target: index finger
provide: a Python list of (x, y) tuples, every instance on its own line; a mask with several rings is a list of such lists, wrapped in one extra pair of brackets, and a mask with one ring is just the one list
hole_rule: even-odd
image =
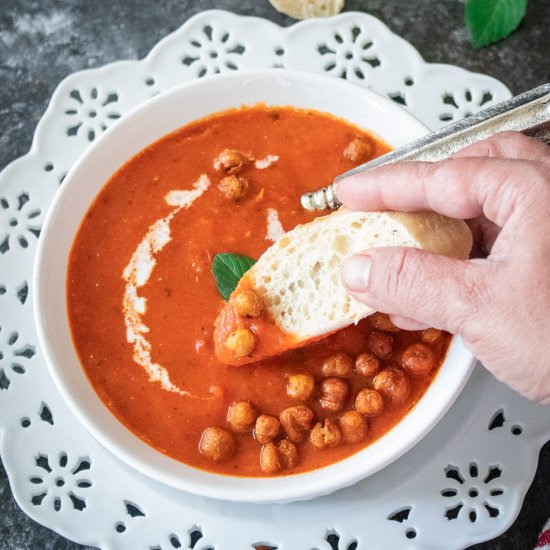
[(465, 219), (473, 218), (483, 214), (490, 220), (502, 227), (519, 202), (533, 193), (527, 190), (540, 175), (534, 165), (527, 161), (495, 158), (470, 157), (466, 158), (452, 158), (438, 162), (403, 162), (384, 166), (340, 180), (337, 184), (337, 194), (343, 205), (353, 210), (387, 210), (408, 211), (431, 210), (450, 217)]

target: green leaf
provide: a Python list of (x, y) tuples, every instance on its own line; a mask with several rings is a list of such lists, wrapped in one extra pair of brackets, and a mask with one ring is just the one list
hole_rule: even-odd
[(479, 48), (496, 42), (508, 36), (517, 28), (524, 16), (528, 0), (467, 0), (465, 8), (465, 23), (470, 32), (472, 44), (474, 48)]
[(215, 255), (212, 266), (212, 270), (217, 286), (218, 290), (223, 298), (227, 300), (237, 285), (241, 278), (256, 261), (248, 256), (231, 253), (221, 253)]

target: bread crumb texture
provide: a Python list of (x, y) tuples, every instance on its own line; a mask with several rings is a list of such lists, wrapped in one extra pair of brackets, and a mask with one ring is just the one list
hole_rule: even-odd
[(293, 333), (301, 338), (310, 338), (324, 332), (328, 325), (335, 330), (369, 314), (373, 311), (349, 296), (341, 281), (340, 270), (345, 259), (356, 252), (372, 247), (396, 245), (413, 246), (418, 245), (402, 225), (383, 213), (348, 212), (348, 213), (322, 217), (310, 224), (299, 226), (278, 240), (260, 259), (254, 267), (251, 274), (258, 289), (264, 296), (265, 303), (278, 324), (284, 331)]
[[(308, 224), (298, 226), (281, 237), (260, 258), (249, 272), (255, 288), (263, 297), (265, 305), (281, 329), (302, 339), (314, 338), (356, 322), (374, 311), (352, 298), (347, 292), (341, 281), (341, 268), (344, 261), (351, 255), (370, 248), (392, 246), (401, 246), (425, 248), (433, 252), (461, 258), (467, 257), (471, 247), (471, 235), (464, 221), (444, 218), (432, 213), (410, 213), (397, 215), (385, 212), (355, 212), (341, 209), (333, 214), (319, 218)], [(435, 236), (425, 232), (427, 228), (434, 229), (436, 225), (444, 250), (438, 250)], [(437, 224), (426, 222), (426, 217), (437, 216)], [(430, 242), (428, 247), (424, 246), (424, 239)]]
[(304, 19), (322, 17), (329, 17), (337, 14), (341, 12), (344, 6), (344, 0), (269, 0), (273, 7), (279, 11), (296, 19)]

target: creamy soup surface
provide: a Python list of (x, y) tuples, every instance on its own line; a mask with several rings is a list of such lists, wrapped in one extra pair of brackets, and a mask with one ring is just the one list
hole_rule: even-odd
[[(433, 330), (410, 332), (397, 330), (385, 315), (377, 314), (312, 345), (260, 363), (239, 367), (221, 365), (214, 353), (213, 324), (223, 304), (212, 274), (212, 262), (216, 253), (238, 253), (256, 259), (283, 233), (316, 217), (299, 206), (301, 193), (328, 184), (339, 174), (388, 151), (390, 147), (372, 135), (332, 116), (313, 111), (259, 105), (222, 112), (179, 129), (147, 147), (118, 170), (99, 193), (82, 222), (71, 252), (67, 280), (68, 310), (74, 343), (83, 367), (93, 387), (110, 411), (132, 432), (160, 452), (192, 466), (213, 472), (241, 476), (285, 475), (319, 468), (350, 456), (379, 438), (408, 413), (429, 386), (448, 349), (450, 335)], [(258, 414), (284, 421), (272, 439), (258, 438), (255, 429)], [(231, 440), (217, 455), (201, 438), (209, 427)], [(243, 402), (247, 403), (248, 424), (237, 427), (227, 420), (231, 406)], [(328, 407), (322, 396), (332, 388), (346, 391), (338, 410)], [(219, 161), (225, 150), (241, 153), (244, 162), (235, 170)], [(375, 415), (363, 414), (378, 386), (383, 410)], [(314, 381), (310, 395), (298, 394), (288, 387), (297, 381)], [(394, 396), (385, 377), (397, 376), (397, 385), (406, 384), (406, 396)], [(284, 410), (296, 406), (309, 409), (309, 418), (299, 420)], [(412, 372), (421, 361), (431, 363), (427, 372)], [(299, 424), (288, 427), (289, 418)]]

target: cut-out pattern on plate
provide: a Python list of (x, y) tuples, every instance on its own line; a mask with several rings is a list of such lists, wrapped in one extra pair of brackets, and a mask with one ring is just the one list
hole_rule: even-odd
[(13, 248), (19, 247), (24, 249), (29, 247), (29, 240), (38, 238), (40, 231), (40, 224), (37, 220), (42, 211), (36, 204), (32, 202), (28, 191), (22, 191), (14, 198), (10, 199), (2, 195), (0, 189), (0, 254), (4, 254)]
[(478, 521), (480, 512), (484, 509), (489, 518), (497, 518), (501, 512), (499, 505), (493, 502), (494, 497), (500, 497), (505, 491), (499, 487), (497, 487), (491, 482), (502, 477), (502, 467), (493, 464), (487, 468), (486, 474), (480, 476), (479, 465), (475, 462), (471, 462), (465, 472), (461, 470), (459, 466), (449, 465), (445, 468), (445, 474), (448, 479), (456, 482), (441, 491), (441, 495), (446, 499), (452, 499), (453, 503), (447, 506), (444, 515), (450, 521), (458, 518), (463, 510), (466, 512), (471, 523)]
[(43, 402), (36, 416), (38, 418), (33, 418), (28, 416), (24, 416), (20, 418), (20, 423), (21, 427), (26, 429), (32, 426), (33, 420), (39, 420), (52, 426), (55, 424), (53, 415), (50, 409), (47, 404)]
[(335, 31), (327, 40), (318, 47), (318, 53), (324, 58), (324, 69), (327, 73), (352, 80), (365, 80), (367, 74), (382, 63), (376, 51), (373, 40), (363, 28), (354, 25), (344, 30)]
[[(119, 99), (119, 94), (115, 91), (100, 91), (95, 86), (88, 90), (83, 88), (71, 90), (68, 96), (66, 106), (64, 113), (67, 118), (67, 124), (66, 133), (68, 137), (77, 136), (84, 136), (88, 141), (92, 142), (115, 121), (120, 118), (121, 114), (116, 105)], [(52, 170), (54, 164), (50, 164)]]
[(407, 525), (407, 519), (408, 521), (412, 510), (412, 506), (408, 506), (397, 510), (392, 513), (387, 519), (405, 525), (404, 535), (407, 539), (411, 540), (417, 537), (417, 533), (416, 529)]
[[(167, 541), (162, 544), (151, 546), (149, 550), (179, 549), (200, 550), (215, 550), (215, 547), (210, 545), (203, 545), (199, 543), (203, 537), (202, 531), (196, 526), (186, 534), (182, 536), (175, 533), (171, 533), (166, 536)], [(262, 546), (261, 544), (255, 550), (261, 550)], [(269, 547), (265, 546), (265, 550), (269, 550)]]
[(444, 122), (449, 122), (458, 120), (469, 116), (484, 107), (493, 100), (493, 95), (490, 90), (473, 91), (469, 89), (465, 89), (462, 93), (458, 92), (453, 93), (449, 92), (444, 93), (442, 97), (442, 102), (449, 109), (442, 113), (439, 118)]
[(345, 542), (339, 534), (335, 531), (328, 533), (326, 539), (330, 546), (331, 550), (357, 550), (358, 546), (358, 541), (353, 539)]
[[(328, 549), (335, 543), (339, 550), (393, 548), (415, 545), (445, 550), (467, 546), (500, 533), (514, 519), (525, 488), (531, 480), (540, 443), (550, 434), (550, 424), (541, 409), (493, 381), (483, 370), (477, 370), (459, 400), (431, 434), (403, 458), (362, 483), (337, 494), (304, 503), (267, 506), (229, 504), (193, 497), (148, 480), (105, 451), (81, 426), (53, 385), (41, 354), (14, 356), (24, 345), (35, 346), (31, 299), (32, 257), (42, 220), (54, 193), (72, 165), (112, 122), (152, 95), (198, 77), (217, 72), (283, 65), (290, 69), (300, 69), (341, 76), (394, 98), (434, 130), (448, 123), (439, 117), (450, 112), (453, 120), (510, 96), (501, 82), (449, 66), (425, 64), (411, 46), (391, 33), (381, 22), (366, 14), (347, 13), (331, 19), (308, 21), (284, 29), (262, 19), (250, 19), (215, 10), (199, 14), (157, 45), (147, 58), (74, 74), (60, 84), (37, 130), (33, 151), (0, 175), (0, 330), (1, 369), (10, 380), (9, 391), (0, 391), (1, 454), (13, 490), (26, 513), (77, 542), (117, 550), (190, 548), (198, 550), (233, 550), (261, 545), (281, 548)], [(464, 502), (459, 521), (448, 520), (443, 512)], [(456, 465), (464, 483), (442, 474), (445, 465)], [(479, 476), (472, 478), (463, 456), (474, 457)], [(502, 409), (503, 425), (488, 429), (494, 415)], [(13, 362), (21, 364), (27, 373), (10, 370)], [(19, 334), (16, 343), (7, 343), (13, 331)], [(475, 523), (469, 519), (470, 508), (477, 510)], [(500, 464), (500, 477), (490, 469)], [(499, 511), (499, 515), (485, 507), (485, 503)], [(18, 242), (21, 234), (28, 246)]]
[(36, 348), (32, 345), (22, 341), (19, 332), (15, 331), (11, 331), (6, 327), (0, 327), (0, 391), (9, 389), (15, 377), (25, 374), (32, 358), (36, 355)]
[[(505, 416), (504, 410), (498, 409), (493, 416), (489, 424), (488, 429), (490, 431), (501, 428), (507, 424), (507, 420)], [(518, 436), (523, 433), (523, 429), (522, 425), (518, 423), (519, 424), (514, 424), (510, 427), (510, 431), (514, 436)]]
[(37, 487), (37, 492), (31, 496), (31, 503), (35, 506), (51, 505), (55, 512), (60, 512), (64, 506), (69, 506), (78, 511), (83, 511), (87, 507), (86, 498), (82, 495), (84, 491), (92, 486), (92, 481), (85, 477), (77, 476), (80, 472), (89, 470), (91, 466), (89, 459), (85, 458), (78, 459), (71, 469), (69, 465), (68, 455), (62, 451), (56, 459), (43, 454), (37, 456), (35, 462), (37, 469), (36, 473), (28, 481)]
[(201, 31), (193, 36), (189, 41), (186, 51), (181, 61), (184, 66), (195, 69), (195, 76), (199, 78), (210, 75), (233, 70), (239, 69), (240, 63), (240, 59), (246, 51), (245, 45), (235, 39), (235, 34), (217, 25), (211, 25), (209, 24), (202, 27)]

